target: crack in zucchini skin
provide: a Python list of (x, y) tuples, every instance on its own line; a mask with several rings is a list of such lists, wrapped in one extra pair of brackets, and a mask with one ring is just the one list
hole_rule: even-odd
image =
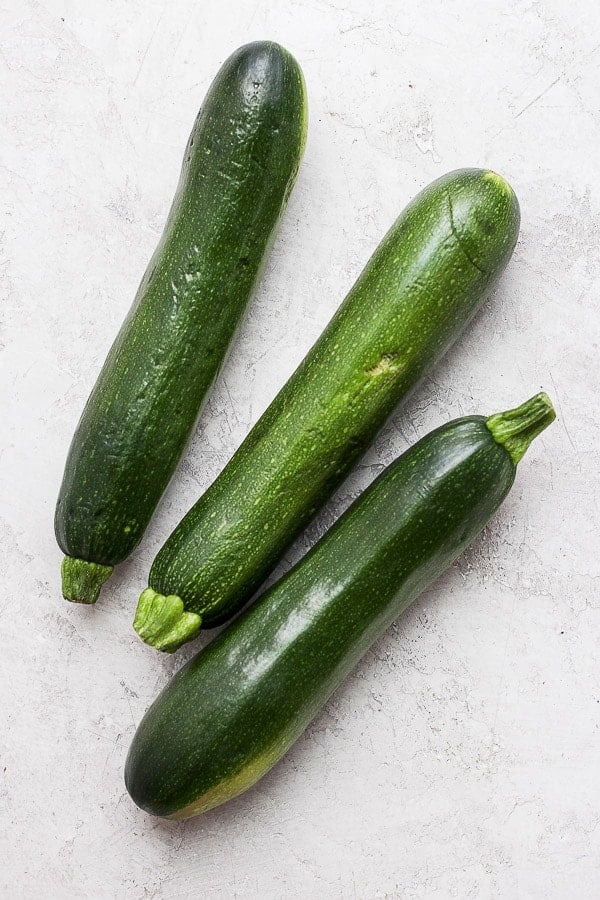
[(135, 735), (126, 763), (125, 785), (136, 804), (153, 815), (181, 818), (195, 815), (229, 799), (251, 786), (284, 754), (380, 634), (428, 586), (451, 565), (496, 512), (513, 483), (516, 470), (508, 451), (495, 441), (483, 418), (477, 416), (456, 420), (429, 434), (391, 464), (341, 517), (304, 558), (174, 677), (146, 714)]
[(170, 536), (153, 563), (148, 585), (159, 594), (180, 596), (186, 610), (202, 616), (202, 627), (218, 626), (241, 608), (257, 589), (299, 533), (345, 477), (400, 400), (404, 399), (427, 370), (440, 359), (481, 305), (511, 257), (519, 233), (519, 207), (511, 187), (499, 176), (487, 170), (467, 169), (451, 172), (431, 184), (404, 210), (377, 249), (329, 325), (221, 473)]
[(80, 420), (70, 448), (55, 515), (55, 530), (59, 545), (68, 556), (110, 567), (124, 560), (138, 544), (194, 428), (204, 400), (215, 379), (256, 282), (279, 219), (296, 178), (306, 139), (306, 97), (302, 72), (292, 56), (276, 43), (258, 42), (242, 47), (227, 60), (211, 85), (188, 140), (180, 180), (161, 240), (148, 266), (131, 309), (109, 353)]

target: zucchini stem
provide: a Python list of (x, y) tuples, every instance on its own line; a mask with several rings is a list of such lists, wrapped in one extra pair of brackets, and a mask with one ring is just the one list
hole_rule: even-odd
[(114, 567), (91, 562), (81, 559), (65, 556), (61, 565), (62, 585), (62, 592), (65, 599), (75, 603), (94, 604), (99, 596), (102, 585), (112, 574)]
[(515, 466), (519, 463), (532, 441), (549, 425), (554, 421), (556, 414), (551, 401), (547, 394), (542, 392), (531, 398), (517, 408), (492, 415), (486, 420), (486, 424), (496, 441), (507, 450)]
[(172, 653), (182, 645), (196, 636), (201, 626), (201, 617), (197, 614), (185, 611), (183, 601), (176, 595), (165, 596), (156, 592), (149, 587), (142, 592), (139, 600), (134, 621), (134, 629), (142, 640), (146, 643), (161, 651)]

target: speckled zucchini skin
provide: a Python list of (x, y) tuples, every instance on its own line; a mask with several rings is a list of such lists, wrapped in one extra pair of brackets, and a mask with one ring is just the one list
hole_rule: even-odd
[(498, 508), (513, 483), (516, 468), (508, 452), (496, 442), (481, 416), (457, 420), (432, 432), (390, 465), (299, 563), (205, 649), (184, 666), (149, 709), (135, 736), (126, 762), (125, 783), (134, 801), (145, 810), (159, 816), (183, 818), (203, 812), (249, 788), (287, 751), (354, 665), (397, 615), (456, 559)]
[(70, 449), (56, 511), (55, 526), (58, 543), (68, 556), (109, 566), (124, 560), (138, 543), (186, 445), (204, 399), (217, 374), (255, 284), (274, 231), (296, 177), (306, 138), (306, 101), (302, 71), (288, 52), (276, 44), (262, 41), (242, 47), (226, 61), (211, 86), (188, 140), (180, 181), (162, 238), (149, 264), (134, 303), (107, 358), (81, 418)]
[(481, 304), (509, 260), (519, 233), (519, 206), (511, 188), (500, 176), (486, 170), (466, 169), (449, 173), (426, 188), (402, 213), (375, 252), (328, 327), (244, 441), (221, 474), (180, 523), (156, 557), (149, 578), (149, 587), (159, 594), (180, 597), (186, 612), (200, 615), (202, 627), (223, 623), (251, 597), (293, 540), (338, 485), (397, 404), (445, 352)]

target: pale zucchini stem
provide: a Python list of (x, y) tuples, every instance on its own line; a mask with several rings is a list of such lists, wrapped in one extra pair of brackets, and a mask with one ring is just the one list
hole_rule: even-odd
[(141, 594), (134, 621), (134, 628), (143, 641), (157, 649), (166, 652), (173, 652), (186, 642), (193, 639), (200, 630), (202, 619), (198, 614), (184, 611), (183, 601), (176, 595), (165, 596), (156, 592), (150, 588), (146, 588)]
[(72, 602), (91, 604), (96, 602), (103, 584), (112, 574), (114, 567), (109, 565), (104, 565), (65, 555), (61, 566), (62, 586), (63, 597)]
[(516, 467), (534, 439), (554, 421), (556, 414), (551, 401), (547, 394), (540, 392), (516, 408), (493, 415), (486, 419), (486, 424), (496, 441), (507, 450)]

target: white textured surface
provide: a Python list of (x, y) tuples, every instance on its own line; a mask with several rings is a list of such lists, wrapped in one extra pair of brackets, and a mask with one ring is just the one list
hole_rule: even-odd
[[(0, 14), (2, 257), (2, 572), (0, 892), (7, 897), (397, 898), (598, 898), (600, 891), (600, 583), (598, 409), (600, 185), (600, 22), (596, 3), (445, 0), (405, 4), (367, 0), (168, 2), (162, 0), (5, 0)], [(376, 472), (417, 436), (456, 414), (497, 411), (545, 387), (556, 403), (560, 420), (531, 448), (507, 504), (476, 545), (375, 647), (281, 764), (247, 795), (188, 824), (164, 824), (136, 810), (123, 789), (122, 766), (135, 723), (181, 660), (160, 656), (137, 641), (129, 623), (151, 560), (167, 534), (222, 466), (329, 318), (395, 216), (414, 193), (439, 174), (462, 165), (491, 166), (510, 179), (522, 204), (522, 234), (510, 270), (472, 328), (380, 436), (361, 466), (299, 546), (302, 550)], [(187, 135), (206, 88), (223, 59), (240, 43), (267, 36), (291, 48), (305, 70), (310, 100), (310, 133), (304, 165), (258, 294), (194, 440), (139, 550), (106, 588), (96, 609), (62, 602), (52, 516), (65, 456), (78, 416), (158, 238), (173, 192)]]

